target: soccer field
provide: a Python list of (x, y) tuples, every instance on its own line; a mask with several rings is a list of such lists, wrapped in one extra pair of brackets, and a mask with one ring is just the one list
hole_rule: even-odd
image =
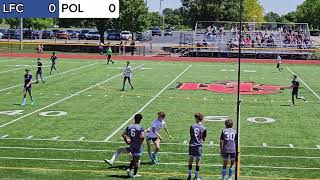
[[(32, 106), (27, 96), (28, 106), (20, 106), (22, 98), (24, 67), (29, 66), (34, 77), (36, 72), (35, 59), (10, 58), (0, 58), (0, 179), (126, 179), (127, 155), (121, 156), (113, 167), (109, 168), (102, 159), (110, 158), (116, 149), (125, 145), (120, 136), (126, 126), (132, 123), (132, 116), (138, 112), (143, 114), (142, 126), (146, 129), (155, 118), (158, 111), (164, 111), (167, 115), (167, 125), (173, 136), (172, 140), (164, 133), (159, 157), (160, 163), (156, 165), (143, 164), (149, 161), (146, 148), (142, 157), (142, 164), (139, 170), (142, 179), (186, 179), (187, 172), (189, 129), (194, 122), (193, 113), (202, 112), (206, 117), (205, 125), (209, 131), (203, 150), (204, 155), (200, 171), (202, 179), (220, 179), (222, 164), (218, 145), (224, 118), (229, 117), (236, 121), (236, 95), (201, 89), (193, 90), (187, 88), (183, 90), (183, 83), (195, 83), (212, 84), (221, 88), (212, 88), (216, 91), (222, 88), (232, 89), (232, 82), (237, 80), (237, 65), (232, 63), (167, 62), (153, 61), (132, 61), (131, 64), (134, 69), (133, 82), (134, 90), (121, 91), (125, 61), (118, 61), (113, 65), (107, 65), (102, 60), (59, 59), (58, 66), (60, 73), (49, 76), (50, 62), (43, 59), (46, 83), (33, 84), (32, 90), (36, 105)], [(320, 96), (320, 84), (317, 80), (320, 76), (320, 65), (283, 65), (283, 72), (278, 72), (274, 64), (258, 64), (242, 63), (241, 81), (247, 82), (242, 88), (257, 92), (265, 84), (282, 90), (272, 90), (271, 94), (241, 95), (241, 179), (313, 179), (320, 178)], [(295, 72), (299, 76), (301, 88), (299, 93), (306, 98), (307, 102), (296, 100), (296, 106), (291, 107), (291, 89), (285, 88), (291, 85), (292, 76)], [(221, 81), (230, 81), (227, 85)]]

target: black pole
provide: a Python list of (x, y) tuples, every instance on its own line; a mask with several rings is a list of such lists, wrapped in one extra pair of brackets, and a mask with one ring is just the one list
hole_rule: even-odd
[(235, 176), (235, 180), (237, 180), (239, 173), (240, 169), (239, 165), (240, 165), (239, 159), (240, 161), (239, 155), (240, 157), (240, 122), (240, 102), (241, 104), (240, 97), (240, 88), (241, 70), (241, 48), (242, 30), (242, 25), (243, 7), (243, 0), (240, 0), (240, 6), (239, 23), (239, 27), (240, 25), (239, 32), (239, 45), (238, 64), (238, 73), (237, 92), (237, 130), (238, 138), (237, 142), (236, 151), (237, 152), (236, 157), (236, 163)]

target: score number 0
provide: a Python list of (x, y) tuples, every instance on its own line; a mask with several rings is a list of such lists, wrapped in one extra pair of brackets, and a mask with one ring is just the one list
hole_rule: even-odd
[[(48, 6), (49, 13), (50, 12), (51, 13), (55, 13), (56, 11), (56, 5), (52, 3)], [(108, 9), (110, 9), (108, 10), (112, 13), (116, 11), (116, 5), (114, 4), (110, 4)]]

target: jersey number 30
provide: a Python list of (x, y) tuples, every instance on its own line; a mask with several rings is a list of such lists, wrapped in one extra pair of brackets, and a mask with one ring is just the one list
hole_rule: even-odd
[(226, 132), (224, 133), (225, 137), (225, 140), (233, 140), (231, 141), (235, 140), (235, 133), (233, 132)]

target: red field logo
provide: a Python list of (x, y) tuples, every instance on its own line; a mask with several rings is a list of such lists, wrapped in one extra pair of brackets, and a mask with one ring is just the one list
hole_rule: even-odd
[[(176, 88), (183, 90), (204, 90), (221, 93), (232, 94), (236, 94), (237, 92), (237, 82), (235, 81), (219, 81), (221, 82), (207, 83), (182, 83)], [(253, 95), (262, 94), (272, 94), (279, 93), (281, 89), (282, 90), (286, 88), (285, 86), (271, 85), (263, 84), (252, 82), (241, 82), (240, 85), (240, 93), (243, 94)]]

